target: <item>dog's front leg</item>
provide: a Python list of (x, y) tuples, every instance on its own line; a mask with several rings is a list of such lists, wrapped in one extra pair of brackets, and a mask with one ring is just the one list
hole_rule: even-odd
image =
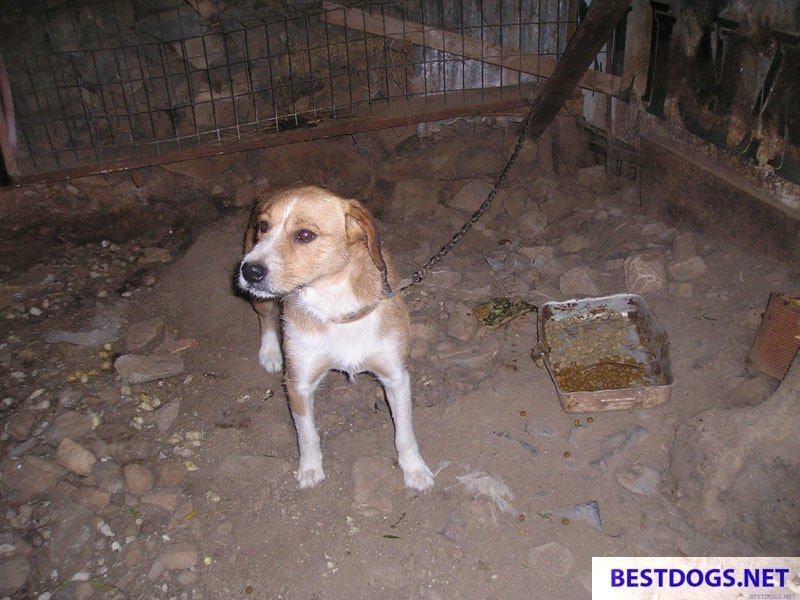
[(283, 368), (283, 359), (278, 332), (280, 313), (280, 306), (276, 301), (268, 300), (266, 301), (253, 301), (253, 307), (258, 316), (261, 335), (261, 342), (258, 356), (259, 362), (268, 373), (280, 373)]
[(412, 414), (412, 404), (409, 373), (402, 364), (394, 364), (387, 366), (382, 366), (376, 373), (385, 389), (387, 400), (390, 406), (395, 427), (395, 442), (398, 455), (398, 462), (404, 474), (404, 482), (407, 487), (422, 491), (429, 489), (434, 485), (434, 478), (429, 468), (420, 453), (413, 429)]
[(314, 486), (325, 478), (322, 463), (322, 457), (319, 437), (314, 422), (314, 411), (313, 394), (318, 384), (319, 380), (313, 382), (293, 381), (289, 379), (286, 384), (289, 402), (298, 437), (298, 443), (300, 456), (298, 469), (295, 473), (295, 477), (298, 482), (300, 488), (310, 488)]

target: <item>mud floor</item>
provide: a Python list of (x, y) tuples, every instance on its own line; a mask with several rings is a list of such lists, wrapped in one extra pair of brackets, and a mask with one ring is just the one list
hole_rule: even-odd
[[(637, 185), (607, 179), (600, 167), (588, 167), (560, 177), (545, 169), (528, 147), (496, 206), (426, 280), (405, 294), (415, 329), (411, 357), (416, 430), (423, 455), (437, 475), (435, 488), (424, 495), (405, 490), (395, 460), (391, 420), (379, 384), (366, 373), (352, 383), (332, 372), (318, 393), (318, 418), (327, 479), (315, 489), (300, 492), (292, 475), (297, 457), (295, 436), (279, 376), (267, 374), (257, 362), (259, 336), (255, 313), (231, 287), (254, 187), (303, 179), (363, 198), (379, 218), (385, 242), (403, 276), (412, 271), (445, 241), (486, 194), (515, 133), (497, 125), (456, 123), (425, 139), (378, 134), (303, 146), (178, 173), (201, 196), (225, 196), (230, 212), (204, 228), (188, 247), (163, 227), (128, 241), (60, 245), (23, 272), (6, 268), (0, 293), (0, 367), (2, 371), (2, 520), (0, 524), (0, 593), (13, 598), (169, 598), (400, 599), (589, 597), (592, 555), (754, 555), (798, 551), (796, 531), (758, 531), (739, 536), (700, 533), (680, 513), (668, 468), (677, 426), (704, 409), (758, 404), (778, 382), (745, 373), (744, 362), (770, 291), (800, 293), (789, 267), (737, 250), (735, 240), (710, 239), (640, 213)], [(548, 374), (530, 359), (536, 340), (535, 315), (526, 315), (492, 331), (480, 325), (471, 312), (477, 303), (502, 295), (533, 302), (622, 292), (640, 290), (670, 335), (675, 385), (669, 403), (653, 409), (573, 415), (562, 412)], [(796, 519), (796, 498), (765, 498), (765, 509)]]

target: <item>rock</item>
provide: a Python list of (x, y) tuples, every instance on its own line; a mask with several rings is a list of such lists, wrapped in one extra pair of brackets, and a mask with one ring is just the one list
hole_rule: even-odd
[(115, 442), (108, 445), (107, 453), (116, 461), (121, 464), (138, 461), (143, 461), (156, 456), (159, 450), (157, 446), (146, 439), (142, 438), (135, 438), (121, 442)]
[(46, 333), (44, 338), (47, 343), (67, 343), (82, 346), (99, 346), (115, 341), (119, 336), (120, 320), (119, 309), (98, 304), (96, 309), (96, 313), (91, 322), (90, 329), (77, 332), (72, 332), (60, 330), (56, 330)]
[(568, 548), (556, 542), (548, 542), (548, 543), (531, 548), (528, 554), (528, 565), (538, 573), (545, 574), (552, 576), (568, 576), (575, 566), (575, 558), (573, 552)]
[(12, 504), (24, 504), (31, 501), (49, 496), (54, 490), (66, 472), (56, 464), (35, 456), (23, 456), (20, 460), (7, 462), (3, 472), (3, 479), (8, 490), (7, 499)]
[(158, 487), (174, 487), (179, 486), (185, 480), (187, 473), (185, 465), (177, 463), (163, 462), (156, 467), (156, 476)]
[(520, 247), (519, 251), (530, 259), (533, 263), (539, 258), (552, 259), (555, 255), (555, 248), (544, 245), (538, 246), (524, 246)]
[(570, 521), (581, 521), (590, 524), (600, 531), (602, 524), (599, 507), (596, 501), (593, 500), (586, 503), (574, 505), (553, 510), (552, 514), (560, 519), (566, 518)]
[(668, 286), (669, 291), (671, 296), (678, 298), (691, 298), (693, 295), (693, 284), (688, 282), (670, 282)]
[(607, 186), (607, 177), (605, 171), (605, 167), (602, 165), (593, 165), (595, 166), (586, 167), (578, 169), (577, 176), (577, 183), (595, 192), (605, 191)]
[(427, 218), (432, 216), (435, 212), (439, 203), (438, 191), (428, 180), (408, 179), (402, 179), (396, 182), (389, 204), (383, 211), (384, 215), (403, 221), (418, 218)]
[(165, 490), (157, 492), (153, 492), (146, 494), (141, 497), (141, 503), (152, 506), (168, 512), (173, 512), (177, 507), (179, 505), (182, 494), (180, 490)]
[(134, 494), (142, 494), (148, 492), (153, 488), (154, 480), (154, 475), (147, 467), (134, 463), (129, 463), (123, 469), (123, 473), (127, 490)]
[(114, 363), (115, 368), (121, 377), (130, 383), (137, 384), (176, 376), (182, 373), (184, 369), (183, 359), (174, 355), (153, 355), (149, 356), (128, 354), (120, 357)]
[(237, 186), (235, 195), (234, 204), (236, 207), (243, 208), (248, 208), (254, 205), (258, 191), (258, 186), (254, 183), (245, 183)]
[(438, 175), (439, 179), (456, 180), (473, 179), (487, 175), (494, 177), (502, 170), (506, 162), (506, 158), (498, 147), (489, 140), (476, 141), (462, 138), (457, 141), (452, 139), (439, 143), (425, 153), (424, 160), (427, 175)]
[(430, 271), (425, 282), (429, 285), (434, 285), (441, 288), (450, 289), (456, 286), (461, 282), (462, 276), (460, 272), (441, 267)]
[(128, 567), (135, 566), (142, 563), (148, 555), (146, 546), (141, 540), (134, 540), (126, 546), (123, 553), (123, 564)]
[(180, 570), (189, 569), (197, 564), (198, 558), (198, 551), (194, 544), (187, 542), (183, 542), (169, 545), (163, 548), (159, 554), (158, 559), (166, 570)]
[(449, 206), (459, 210), (466, 215), (470, 215), (476, 211), (486, 199), (494, 187), (490, 184), (483, 181), (472, 181), (461, 188), (452, 199), (445, 203)]
[(511, 217), (514, 218), (524, 213), (531, 203), (531, 194), (528, 189), (521, 187), (516, 187), (509, 189), (504, 187), (498, 193), (489, 212), (493, 217), (500, 215), (503, 211)]
[(601, 292), (592, 278), (590, 270), (584, 266), (578, 266), (564, 273), (559, 279), (559, 288), (562, 294), (567, 297), (571, 297), (580, 295), (593, 296), (598, 296)]
[(494, 358), (499, 348), (499, 344), (495, 338), (487, 338), (466, 348), (461, 344), (446, 342), (439, 344), (436, 349), (439, 359), (451, 366), (456, 366), (477, 373), (487, 372), (493, 364)]
[(152, 247), (146, 247), (138, 260), (138, 264), (167, 263), (173, 259), (171, 254), (166, 248)]
[(450, 315), (445, 325), (445, 332), (452, 337), (464, 342), (469, 341), (475, 333), (478, 327), (478, 322), (472, 312), (471, 308), (460, 302), (447, 302), (447, 309)]
[(162, 575), (165, 570), (165, 568), (162, 564), (159, 559), (156, 559), (152, 565), (146, 576), (149, 581), (154, 581), (158, 579)]
[(95, 527), (93, 513), (85, 506), (68, 501), (61, 500), (52, 510), (50, 520), (53, 526), (50, 539), (50, 550), (49, 555), (59, 573), (59, 579), (65, 581), (71, 579), (72, 575), (84, 568), (93, 555), (93, 547)]
[(667, 269), (670, 275), (674, 280), (682, 282), (692, 281), (701, 277), (707, 272), (707, 268), (703, 259), (698, 256), (676, 262), (669, 265)]
[(366, 577), (368, 585), (375, 589), (383, 589), (400, 590), (405, 586), (406, 578), (400, 565), (396, 564), (385, 564), (383, 565), (370, 567), (367, 571)]
[(164, 320), (158, 317), (132, 324), (129, 328), (126, 340), (126, 346), (129, 351), (134, 351), (142, 349), (162, 335), (164, 330)]
[(619, 484), (630, 491), (638, 495), (651, 496), (657, 492), (661, 481), (660, 473), (651, 467), (636, 462), (629, 471), (618, 473), (616, 479)]
[(99, 461), (93, 466), (92, 473), (98, 488), (111, 494), (121, 493), (125, 491), (125, 485), (121, 466), (115, 462), (110, 460), (106, 461)]
[(10, 594), (20, 589), (26, 582), (31, 573), (32, 569), (31, 565), (27, 558), (17, 555), (0, 562), (0, 594)]
[(596, 459), (592, 460), (590, 464), (596, 467), (602, 472), (606, 472), (608, 461), (637, 444), (647, 436), (647, 430), (638, 425), (634, 425), (607, 437), (601, 444), (601, 453)]
[(56, 456), (57, 462), (63, 467), (72, 472), (81, 476), (87, 476), (92, 473), (92, 469), (97, 460), (95, 456), (92, 452), (69, 438), (64, 438), (59, 445)]
[(172, 426), (180, 411), (180, 400), (174, 400), (162, 406), (162, 407), (155, 412), (154, 419), (157, 428), (162, 432), (167, 432)]
[(393, 466), (393, 462), (390, 458), (382, 456), (374, 456), (358, 458), (352, 466), (353, 492), (354, 501), (361, 513), (369, 516), (392, 511), (392, 500), (397, 488), (401, 485), (402, 478)]
[(629, 292), (639, 294), (649, 294), (654, 295), (663, 291), (666, 287), (667, 279), (663, 261), (659, 258), (654, 256), (640, 255), (635, 255), (625, 259), (624, 265), (625, 282), (626, 288)]
[(92, 430), (92, 419), (89, 415), (67, 410), (60, 413), (55, 419), (51, 428), (49, 428), (47, 435), (47, 439), (52, 442), (57, 443), (66, 438), (73, 440), (77, 440)]
[(689, 232), (683, 232), (676, 235), (672, 242), (672, 251), (678, 259), (690, 259), (697, 254), (697, 248), (695, 238), (693, 234)]
[(228, 478), (238, 483), (266, 484), (268, 485), (280, 482), (291, 469), (289, 463), (282, 459), (274, 457), (241, 455), (228, 455), (218, 467), (217, 472), (220, 476)]
[(10, 419), (5, 428), (5, 430), (14, 441), (23, 441), (29, 438), (32, 429), (38, 417), (33, 411), (23, 410)]
[(190, 571), (181, 571), (176, 577), (177, 582), (181, 585), (186, 586), (193, 584), (197, 579), (197, 573)]
[(534, 238), (543, 231), (547, 225), (548, 219), (537, 206), (530, 209), (518, 216), (517, 222), (519, 229), (521, 235), (530, 240)]
[(77, 489), (70, 494), (70, 498), (74, 501), (87, 507), (95, 513), (108, 505), (111, 495), (108, 491), (102, 490), (95, 487), (82, 487)]
[(560, 243), (560, 248), (563, 253), (575, 253), (590, 246), (590, 241), (586, 238), (577, 234), (571, 233)]
[(195, 511), (193, 504), (189, 501), (185, 501), (179, 505), (171, 517), (168, 526), (169, 529), (177, 529), (186, 526), (190, 522)]

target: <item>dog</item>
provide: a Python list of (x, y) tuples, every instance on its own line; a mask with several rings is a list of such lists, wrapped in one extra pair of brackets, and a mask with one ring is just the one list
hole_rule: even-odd
[[(244, 253), (237, 275), (238, 286), (251, 297), (261, 325), (260, 363), (270, 374), (284, 370), (285, 387), (298, 438), (299, 466), (295, 476), (300, 488), (311, 488), (324, 479), (320, 442), (314, 421), (314, 392), (329, 370), (340, 370), (351, 376), (364, 371), (373, 373), (383, 385), (394, 423), (396, 452), (406, 487), (422, 491), (432, 488), (435, 479), (421, 456), (413, 428), (410, 378), (405, 363), (411, 322), (401, 297), (393, 295), (390, 284), (397, 280), (391, 263), (383, 251), (375, 220), (359, 201), (342, 198), (325, 189), (310, 185), (259, 195), (245, 236)], [(278, 327), (279, 312), (283, 326), (282, 349)]]

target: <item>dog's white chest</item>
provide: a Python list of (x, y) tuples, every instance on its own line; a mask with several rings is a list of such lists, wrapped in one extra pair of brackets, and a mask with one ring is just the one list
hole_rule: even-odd
[(373, 313), (353, 323), (333, 324), (320, 331), (312, 332), (294, 329), (288, 324), (286, 334), (294, 350), (309, 357), (316, 356), (323, 357), (334, 363), (334, 368), (353, 374), (363, 371), (368, 360), (388, 352), (396, 352), (395, 343), (391, 337), (382, 337), (378, 335), (378, 315)]

